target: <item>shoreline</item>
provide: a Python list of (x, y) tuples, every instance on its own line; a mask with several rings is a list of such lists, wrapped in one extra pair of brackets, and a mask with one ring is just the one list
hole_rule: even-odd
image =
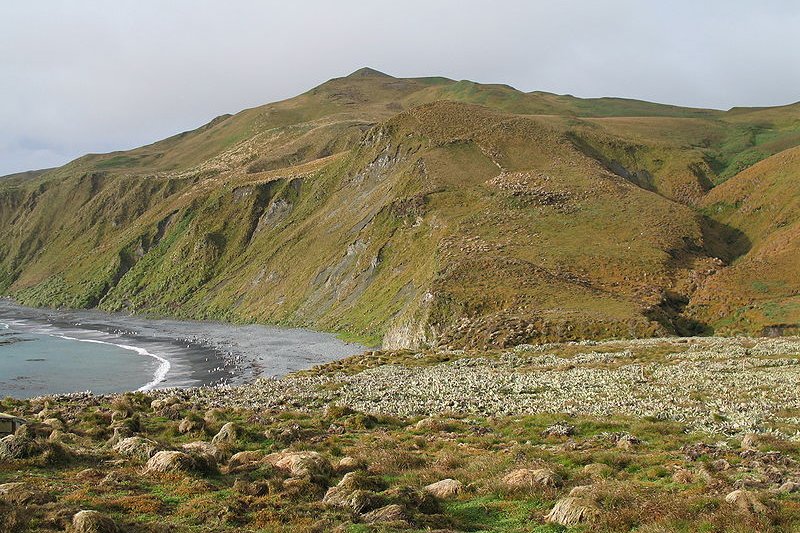
[(160, 362), (159, 366), (154, 373), (152, 380), (139, 387), (135, 392), (140, 392), (149, 391), (155, 389), (158, 384), (164, 381), (172, 366), (169, 360), (156, 354), (150, 352), (143, 348), (130, 345), (114, 343), (100, 340), (90, 339), (82, 339), (65, 335), (53, 334), (51, 335), (67, 340), (79, 342), (95, 343), (113, 346), (153, 358)]
[(125, 315), (94, 310), (60, 310), (22, 306), (4, 297), (0, 302), (0, 320), (12, 321), (38, 332), (80, 342), (93, 342), (111, 345), (156, 359), (160, 363), (154, 374), (138, 390), (149, 390), (246, 384), (265, 377), (277, 377), (366, 351), (367, 347), (354, 343), (345, 343), (331, 334), (296, 328), (285, 328), (257, 325), (236, 325), (218, 322), (170, 319), (149, 319), (134, 315)]

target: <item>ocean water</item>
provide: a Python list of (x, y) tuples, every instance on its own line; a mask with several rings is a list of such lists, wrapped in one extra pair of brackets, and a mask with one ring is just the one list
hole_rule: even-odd
[(207, 385), (225, 382), (232, 373), (220, 350), (156, 332), (145, 335), (138, 331), (126, 329), (112, 319), (111, 315), (87, 312), (78, 314), (61, 311), (24, 308), (5, 300), (0, 300), (0, 397), (26, 398), (43, 395), (90, 391), (97, 395), (159, 388)]
[(98, 394), (135, 390), (147, 390), (156, 386), (164, 379), (171, 366), (168, 360), (141, 348), (108, 339), (101, 339), (101, 335), (87, 330), (68, 330), (51, 326), (24, 324), (8, 320), (0, 323), (0, 396), (29, 397), (46, 394), (75, 392), (89, 390)]
[(87, 310), (35, 309), (21, 306), (8, 299), (0, 298), (0, 397), (9, 396), (23, 398), (49, 394), (90, 391), (99, 394), (162, 388), (244, 383), (260, 377), (277, 376), (362, 352), (367, 347), (344, 342), (329, 334), (294, 328), (281, 328), (259, 325), (237, 325), (218, 322), (147, 318), (134, 315)]

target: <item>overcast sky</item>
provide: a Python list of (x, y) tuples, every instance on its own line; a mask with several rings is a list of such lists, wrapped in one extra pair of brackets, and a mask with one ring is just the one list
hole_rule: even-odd
[(507, 83), (523, 91), (541, 90), (584, 96), (621, 96), (682, 105), (721, 108), (785, 104), (800, 100), (800, 1), (680, 0), (490, 0), (361, 0), (278, 1), (214, 0), (70, 0), (1, 0), (0, 5), (0, 174), (59, 165), (85, 153), (130, 148), (199, 126), (218, 115), (293, 96), (329, 79), (367, 65), (396, 76), (438, 75), (481, 82)]

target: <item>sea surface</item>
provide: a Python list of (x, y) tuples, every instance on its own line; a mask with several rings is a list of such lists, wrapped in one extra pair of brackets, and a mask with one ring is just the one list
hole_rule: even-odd
[(105, 313), (97, 311), (34, 309), (20, 306), (10, 300), (0, 299), (0, 397), (25, 398), (44, 395), (89, 391), (100, 394), (161, 388), (243, 383), (259, 377), (277, 376), (364, 351), (365, 346), (343, 342), (328, 334), (299, 329), (251, 325), (240, 326), (216, 322), (147, 319), (139, 316)]

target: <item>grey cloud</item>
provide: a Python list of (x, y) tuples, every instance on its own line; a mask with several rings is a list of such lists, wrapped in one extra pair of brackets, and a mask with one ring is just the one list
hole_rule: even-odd
[(376, 1), (248, 1), (172, 0), (60, 1), (38, 2), (7, 0), (0, 7), (0, 174), (61, 164), (83, 153), (129, 148), (196, 127), (217, 115), (295, 95), (323, 81), (368, 65), (397, 76), (439, 75), (482, 82), (507, 83), (525, 91), (541, 90), (585, 96), (621, 96), (692, 106), (726, 108), (736, 105), (778, 105), (800, 100), (800, 48), (794, 35), (800, 24), (800, 4), (793, 1), (693, 1), (649, 2), (625, 0), (504, 1), (434, 0)]

